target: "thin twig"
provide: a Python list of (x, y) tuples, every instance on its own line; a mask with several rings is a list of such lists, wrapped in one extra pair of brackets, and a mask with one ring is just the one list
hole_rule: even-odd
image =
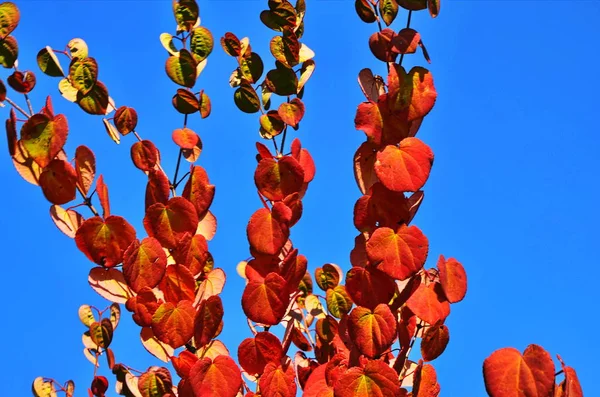
[(32, 117), (28, 114), (19, 106), (10, 99), (7, 97), (6, 96), (5, 101), (8, 102), (14, 108), (25, 116), (25, 117), (29, 118)]

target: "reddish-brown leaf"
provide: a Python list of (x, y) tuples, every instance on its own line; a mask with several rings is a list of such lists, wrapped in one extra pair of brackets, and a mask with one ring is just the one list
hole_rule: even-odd
[(135, 130), (138, 120), (137, 112), (133, 108), (125, 106), (121, 106), (116, 110), (114, 117), (114, 123), (117, 129), (122, 135), (126, 135)]
[(291, 145), (292, 156), (295, 158), (302, 167), (304, 171), (304, 183), (310, 183), (314, 178), (316, 173), (316, 169), (314, 161), (308, 150), (301, 147), (300, 139), (295, 138)]
[(159, 169), (151, 169), (148, 173), (148, 180), (145, 193), (145, 208), (146, 210), (155, 203), (167, 204), (170, 196), (170, 181), (164, 172)]
[(393, 280), (388, 275), (377, 269), (370, 267), (364, 268), (358, 267), (354, 267), (348, 271), (346, 278), (346, 289), (351, 298), (358, 306), (362, 306), (372, 310), (379, 304), (386, 304), (390, 302), (393, 297), (396, 290), (396, 286)]
[(377, 267), (392, 278), (400, 280), (404, 280), (412, 276), (422, 268), (426, 260), (428, 252), (428, 241), (424, 234), (415, 226), (408, 227), (403, 224), (395, 233), (393, 229), (384, 227), (378, 228), (367, 242), (366, 247), (368, 259), (373, 263), (378, 264)]
[(454, 258), (445, 259), (443, 255), (440, 255), (437, 265), (439, 272), (440, 283), (449, 302), (454, 303), (461, 301), (465, 297), (467, 290), (467, 276), (463, 266)]
[(448, 327), (440, 322), (436, 324), (428, 327), (422, 339), (420, 349), (424, 361), (432, 361), (441, 355), (449, 342), (449, 334)]
[(159, 153), (157, 148), (151, 141), (147, 140), (143, 140), (134, 143), (131, 148), (131, 157), (134, 164), (137, 168), (143, 171), (149, 171), (153, 169), (157, 163), (159, 158)]
[(123, 218), (119, 216), (108, 216), (105, 220), (97, 216), (88, 219), (80, 226), (75, 235), (75, 241), (78, 248), (93, 262), (97, 264), (108, 268), (113, 267), (122, 262), (124, 253), (131, 243), (136, 237), (135, 229)]
[(559, 362), (560, 360), (561, 365), (564, 375), (564, 380), (556, 387), (555, 392), (555, 397), (583, 397), (583, 392), (575, 370), (571, 367), (565, 365), (560, 355), (557, 355)]
[(197, 348), (207, 345), (212, 339), (218, 336), (222, 329), (223, 325), (223, 318), (224, 312), (222, 302), (219, 296), (214, 295), (210, 297), (202, 302), (199, 307), (194, 320), (194, 341)]
[(172, 396), (171, 392), (173, 384), (170, 372), (167, 368), (153, 366), (140, 376), (137, 383), (138, 389), (142, 397), (168, 396)]
[(166, 248), (175, 248), (178, 241), (182, 238), (185, 233), (195, 234), (198, 224), (198, 218), (196, 209), (190, 201), (183, 197), (174, 197), (169, 200), (166, 205), (162, 203), (156, 203), (149, 207), (146, 212), (143, 223), (147, 232), (150, 237), (154, 237)]
[(392, 397), (400, 397), (400, 384), (397, 373), (388, 365), (382, 361), (377, 360), (375, 361), (368, 361), (364, 368), (356, 366), (349, 369), (336, 381), (334, 389), (334, 395), (341, 397), (369, 397), (373, 396)]
[(305, 107), (302, 101), (298, 98), (293, 98), (289, 103), (285, 102), (280, 105), (278, 109), (278, 113), (282, 120), (293, 127), (297, 127), (299, 123), (302, 119), (305, 111)]
[(191, 301), (183, 300), (176, 303), (168, 302), (162, 303), (155, 312), (152, 318), (152, 329), (156, 337), (162, 342), (166, 343), (175, 349), (182, 346), (192, 338), (194, 331), (194, 320), (195, 310)]
[(396, 34), (393, 30), (389, 28), (384, 28), (381, 32), (377, 32), (372, 34), (369, 39), (369, 46), (374, 56), (381, 61), (386, 62), (394, 62), (397, 57), (396, 53), (392, 52), (392, 41)]
[(93, 152), (87, 146), (81, 145), (75, 150), (75, 168), (77, 176), (77, 183), (84, 195), (87, 195), (93, 183), (96, 172), (96, 160)]
[(401, 119), (408, 121), (415, 121), (424, 117), (430, 112), (436, 102), (437, 94), (433, 82), (432, 74), (426, 69), (421, 67), (413, 67), (407, 75), (403, 67), (396, 65), (391, 68), (388, 77), (388, 95), (392, 103), (392, 108), (401, 115)]
[(103, 218), (110, 216), (110, 204), (108, 192), (108, 189), (105, 183), (102, 175), (100, 175), (97, 181), (96, 186), (96, 192), (98, 196), (101, 206), (103, 210)]
[(265, 158), (260, 161), (255, 171), (254, 178), (257, 187), (260, 193), (270, 200), (275, 201), (283, 200), (287, 196), (300, 191), (304, 182), (304, 172), (303, 168), (297, 160), (291, 156), (285, 156), (278, 161), (272, 158)]
[(247, 338), (238, 346), (238, 359), (241, 366), (248, 374), (255, 376), (262, 375), (266, 365), (269, 363), (279, 364), (283, 356), (283, 351), (281, 343), (275, 335), (269, 332), (258, 332), (254, 338)]
[(354, 173), (356, 181), (360, 190), (363, 194), (367, 194), (369, 190), (378, 180), (374, 168), (377, 152), (377, 146), (367, 142), (363, 142), (357, 150), (354, 156)]
[(33, 90), (36, 84), (36, 79), (35, 74), (31, 71), (25, 71), (24, 73), (20, 71), (15, 71), (6, 79), (9, 86), (19, 93), (26, 94)]
[(11, 156), (15, 156), (17, 150), (18, 144), (16, 125), (17, 119), (15, 110), (11, 107), (10, 113), (10, 117), (6, 120), (5, 124), (9, 153)]
[(391, 145), (386, 146), (384, 150), (377, 153), (377, 159), (374, 166), (375, 172), (378, 178), (383, 184), (387, 188), (393, 191), (402, 192), (414, 192), (422, 188), (429, 176), (434, 157), (433, 153), (429, 147), (417, 138), (410, 137), (401, 141), (399, 147)]
[(554, 386), (554, 365), (550, 354), (538, 345), (529, 345), (523, 355), (515, 348), (505, 348), (497, 350), (485, 359), (483, 366), (484, 379), (487, 393), (492, 397), (527, 397), (550, 396)]
[(305, 397), (334, 397), (334, 392), (333, 387), (328, 384), (325, 375), (327, 369), (327, 365), (323, 364), (313, 370), (306, 382), (303, 395)]
[(263, 373), (259, 381), (261, 396), (266, 397), (295, 397), (297, 386), (296, 386), (294, 369), (290, 360), (287, 364), (275, 363), (271, 362), (267, 364)]
[(210, 184), (208, 176), (204, 168), (197, 166), (192, 166), (191, 169), (189, 178), (183, 190), (182, 196), (188, 199), (195, 206), (199, 220), (206, 214), (214, 198), (215, 192), (215, 186)]
[(388, 305), (384, 304), (380, 304), (373, 310), (363, 307), (356, 307), (350, 313), (348, 319), (348, 330), (351, 338), (355, 345), (361, 353), (370, 358), (376, 358), (385, 352), (392, 344), (396, 337), (396, 320)]
[(199, 357), (187, 350), (183, 350), (179, 355), (172, 357), (172, 362), (175, 369), (178, 375), (182, 378), (186, 378), (189, 376), (189, 372), (191, 368), (198, 360)]
[(289, 235), (289, 228), (284, 224), (282, 224), (275, 219), (267, 208), (261, 208), (252, 215), (247, 226), (247, 235), (251, 248), (261, 253), (271, 255), (277, 255), (288, 239)]
[(167, 262), (167, 257), (165, 252), (156, 238), (149, 237), (144, 239), (140, 242), (139, 240), (134, 240), (124, 253), (123, 262), (123, 273), (128, 284), (135, 292), (139, 292), (143, 287), (155, 288), (163, 278), (166, 268)]
[(54, 159), (43, 170), (39, 178), (39, 183), (43, 193), (47, 200), (53, 204), (60, 205), (70, 202), (76, 198), (76, 191), (77, 177), (76, 172), (70, 164), (66, 161), (58, 159)]
[(248, 283), (245, 288), (242, 297), (242, 307), (244, 312), (248, 318), (255, 322), (267, 325), (275, 325), (279, 323), (286, 313), (287, 308), (289, 301), (289, 296), (286, 289), (286, 282), (281, 276), (273, 272), (267, 275), (263, 280), (255, 280)]
[(412, 294), (406, 303), (412, 312), (427, 323), (430, 324), (434, 324), (445, 319), (450, 313), (450, 304), (446, 300), (440, 284), (436, 282), (427, 285), (421, 284)]
[(236, 396), (242, 384), (241, 372), (231, 357), (221, 355), (212, 360), (209, 358), (204, 358), (195, 363), (190, 370), (189, 379), (195, 396), (232, 397)]
[(415, 371), (413, 385), (413, 393), (414, 397), (436, 397), (439, 395), (441, 388), (437, 381), (437, 377), (436, 372), (433, 366), (429, 364), (422, 365), (419, 365)]
[(177, 247), (172, 253), (173, 257), (177, 263), (188, 267), (193, 275), (196, 275), (203, 271), (210, 257), (208, 250), (208, 245), (204, 236), (200, 234), (197, 234), (193, 236), (186, 234), (178, 243)]
[(182, 300), (194, 301), (195, 295), (196, 283), (194, 278), (188, 268), (182, 265), (177, 264), (167, 266), (165, 274), (159, 285), (159, 289), (164, 293), (164, 299), (167, 301), (176, 303)]

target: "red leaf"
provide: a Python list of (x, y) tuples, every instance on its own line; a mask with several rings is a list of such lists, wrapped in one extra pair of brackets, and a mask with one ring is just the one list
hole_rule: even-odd
[(93, 152), (87, 147), (83, 145), (77, 147), (75, 154), (75, 168), (77, 176), (77, 183), (84, 195), (87, 195), (94, 181), (96, 170), (96, 160)]
[(377, 146), (367, 141), (368, 142), (363, 142), (354, 155), (354, 173), (356, 181), (360, 190), (363, 194), (367, 194), (370, 188), (378, 181), (374, 168), (377, 152)]
[(132, 145), (130, 153), (133, 162), (135, 166), (139, 169), (143, 171), (149, 171), (153, 169), (157, 163), (159, 158), (159, 153), (157, 148), (151, 141), (147, 140), (143, 140), (137, 142)]
[(210, 297), (202, 302), (198, 310), (194, 319), (194, 341), (197, 348), (207, 345), (211, 340), (219, 335), (223, 326), (223, 318), (224, 312), (221, 298), (215, 295)]
[(34, 73), (30, 71), (25, 71), (25, 73), (18, 71), (14, 71), (7, 79), (9, 86), (19, 93), (26, 94), (30, 92), (35, 87), (36, 83), (36, 78)]
[(62, 149), (66, 141), (68, 133), (68, 127), (67, 120), (64, 115), (58, 115), (52, 119), (44, 114), (35, 114), (26, 121), (21, 129), (21, 141), (23, 146), (31, 158), (42, 168), (46, 167), (57, 155)]
[(443, 255), (440, 255), (437, 266), (439, 270), (439, 278), (446, 297), (450, 303), (455, 303), (460, 301), (465, 297), (467, 290), (467, 275), (462, 265), (455, 258), (450, 258), (446, 261)]
[(441, 355), (444, 351), (449, 341), (449, 334), (448, 327), (440, 322), (430, 327), (428, 327), (421, 342), (421, 354), (424, 361), (432, 361)]
[(133, 108), (125, 106), (121, 106), (116, 110), (114, 117), (114, 123), (117, 129), (122, 135), (126, 135), (135, 130), (138, 120), (137, 112)]
[(279, 323), (286, 313), (289, 300), (286, 289), (286, 281), (276, 273), (271, 272), (262, 280), (255, 280), (248, 283), (245, 288), (242, 297), (242, 307), (244, 312), (248, 318), (255, 322), (267, 325), (275, 325)]
[(373, 311), (364, 307), (356, 307), (350, 313), (348, 319), (348, 330), (351, 338), (361, 354), (371, 358), (376, 358), (385, 352), (392, 344), (396, 337), (396, 320), (389, 307), (385, 304), (379, 304)]
[(152, 317), (160, 305), (158, 302), (153, 290), (147, 287), (140, 289), (137, 295), (130, 298), (126, 301), (126, 308), (133, 313), (132, 317), (135, 323), (142, 327), (152, 327)]
[(177, 356), (172, 357), (173, 368), (174, 367), (178, 375), (182, 378), (186, 378), (189, 376), (189, 372), (192, 366), (198, 361), (198, 357), (193, 353), (187, 350), (184, 350)]
[(292, 156), (295, 158), (302, 167), (304, 171), (304, 183), (310, 183), (314, 178), (316, 171), (315, 163), (312, 157), (307, 149), (301, 148), (301, 144), (299, 139), (295, 138), (291, 145)]
[(439, 283), (435, 282), (428, 285), (420, 284), (416, 291), (414, 291), (406, 303), (412, 312), (427, 323), (430, 324), (434, 324), (445, 319), (450, 313), (450, 305), (445, 299)]
[(384, 227), (378, 228), (367, 242), (366, 247), (367, 255), (370, 261), (376, 264), (379, 263), (377, 267), (392, 278), (400, 280), (404, 280), (412, 276), (422, 268), (426, 260), (428, 252), (428, 240), (416, 226), (412, 226), (408, 227), (403, 225), (395, 233), (393, 229)]
[(126, 303), (134, 294), (127, 285), (122, 274), (118, 269), (110, 268), (95, 267), (89, 270), (88, 282), (93, 290), (97, 292), (101, 296), (112, 302), (119, 303)]
[(334, 395), (333, 389), (327, 382), (325, 376), (325, 372), (328, 366), (324, 364), (313, 370), (311, 374), (306, 382), (304, 389), (303, 397), (333, 397)]
[(346, 290), (352, 300), (358, 306), (362, 306), (372, 310), (379, 304), (388, 304), (393, 297), (396, 291), (396, 286), (394, 282), (389, 276), (377, 269), (370, 267), (364, 268), (358, 267), (354, 267), (346, 274)]
[(296, 391), (295, 374), (291, 363), (283, 364), (270, 362), (266, 366), (264, 372), (259, 381), (259, 385), (261, 392), (261, 396), (266, 397), (296, 397)]
[(242, 384), (241, 372), (231, 357), (221, 355), (212, 360), (209, 358), (205, 358), (196, 362), (190, 370), (189, 379), (193, 389), (195, 396), (232, 397), (236, 396)]
[(53, 159), (44, 169), (39, 178), (39, 183), (43, 193), (47, 200), (53, 204), (60, 205), (70, 202), (76, 198), (76, 191), (77, 177), (76, 172), (70, 164), (66, 161), (58, 159)]
[(556, 393), (555, 397), (583, 397), (583, 392), (575, 370), (571, 367), (565, 365), (561, 357), (558, 354), (558, 358), (561, 364), (563, 372), (565, 377), (563, 381), (557, 386)]
[(182, 300), (194, 301), (195, 295), (196, 283), (194, 278), (188, 268), (182, 265), (177, 264), (167, 266), (165, 274), (159, 285), (159, 289), (164, 292), (164, 299), (167, 301), (176, 303)]
[(197, 234), (193, 236), (186, 234), (178, 243), (177, 247), (172, 253), (173, 257), (178, 264), (184, 265), (189, 268), (192, 274), (196, 275), (203, 271), (207, 262), (211, 257), (208, 251), (208, 245), (204, 236)]
[(256, 142), (256, 147), (258, 151), (258, 162), (262, 159), (269, 158), (273, 158), (273, 156), (268, 148), (263, 144), (259, 142)]
[(50, 209), (51, 218), (57, 227), (66, 235), (71, 238), (75, 238), (75, 233), (84, 221), (83, 216), (76, 211), (71, 209), (65, 210), (61, 207), (57, 205), (53, 205)]
[(439, 394), (441, 388), (437, 381), (437, 377), (436, 372), (433, 366), (429, 364), (424, 364), (426, 365), (421, 365), (415, 370), (413, 386), (413, 391), (414, 397), (437, 397)]
[(364, 368), (358, 367), (353, 367), (347, 370), (338, 380), (335, 384), (334, 392), (335, 396), (344, 397), (365, 397), (376, 396), (397, 397), (401, 396), (400, 391), (400, 383), (398, 379), (398, 374), (388, 365), (384, 361), (368, 361)]
[(146, 287), (153, 288), (158, 285), (164, 276), (167, 264), (167, 257), (158, 240), (152, 237), (148, 237), (139, 242), (139, 240), (134, 240), (124, 253), (123, 266), (123, 273), (128, 284), (135, 292), (139, 292), (142, 288)]
[(17, 136), (16, 125), (17, 119), (15, 110), (11, 107), (10, 113), (10, 117), (6, 120), (5, 124), (9, 154), (14, 157), (17, 150), (18, 142)]
[(146, 186), (145, 199), (145, 207), (146, 211), (152, 204), (158, 203), (167, 204), (170, 196), (170, 183), (168, 178), (162, 170), (156, 169), (151, 169), (148, 173), (148, 182)]
[(275, 335), (269, 332), (259, 332), (252, 338), (245, 339), (238, 347), (238, 359), (241, 366), (248, 374), (255, 376), (262, 375), (266, 365), (270, 363), (278, 364), (281, 360), (283, 356), (283, 351), (281, 343)]
[(372, 34), (369, 39), (369, 46), (374, 56), (381, 61), (386, 62), (394, 62), (398, 55), (391, 51), (392, 45), (392, 41), (396, 34), (393, 30), (389, 28), (384, 28), (381, 32), (377, 32)]
[(136, 237), (135, 229), (123, 218), (119, 216), (109, 216), (104, 220), (97, 216), (85, 221), (79, 228), (76, 233), (75, 240), (77, 247), (92, 261), (97, 264), (108, 268), (113, 267), (122, 262), (124, 253), (131, 243)]
[(183, 300), (175, 304), (171, 302), (163, 302), (155, 312), (152, 318), (152, 329), (156, 337), (162, 342), (166, 343), (175, 349), (182, 346), (192, 338), (194, 331), (194, 320), (195, 310), (191, 301)]
[(103, 210), (103, 218), (110, 216), (110, 205), (108, 193), (108, 189), (103, 179), (103, 175), (100, 175), (96, 184), (96, 191)]
[(147, 232), (150, 237), (154, 237), (166, 248), (175, 248), (178, 241), (182, 238), (185, 233), (195, 234), (198, 224), (198, 218), (196, 210), (193, 204), (183, 197), (174, 197), (169, 200), (166, 205), (162, 203), (156, 203), (149, 207), (146, 212), (143, 223)]
[(420, 67), (413, 67), (407, 75), (403, 67), (396, 65), (391, 68), (388, 77), (388, 95), (394, 104), (395, 111), (401, 115), (401, 118), (407, 121), (415, 121), (424, 117), (430, 112), (436, 102), (437, 94), (433, 82), (432, 74), (427, 69)]
[(535, 345), (529, 345), (522, 356), (516, 348), (505, 348), (497, 350), (485, 359), (483, 366), (484, 379), (487, 393), (492, 397), (501, 397), (524, 396), (529, 397), (550, 396), (554, 386), (554, 366), (551, 356), (542, 347)]
[(252, 215), (247, 226), (247, 235), (251, 248), (261, 253), (271, 255), (277, 255), (288, 239), (289, 235), (289, 228), (275, 219), (267, 208), (261, 208)]
[(398, 192), (414, 192), (422, 188), (428, 179), (434, 157), (433, 153), (429, 147), (417, 138), (412, 138), (408, 137), (401, 141), (399, 147), (391, 145), (386, 146), (384, 150), (377, 153), (377, 159), (374, 167), (376, 175), (386, 188)]
[(304, 171), (302, 167), (295, 158), (289, 156), (285, 156), (277, 161), (272, 158), (263, 159), (259, 162), (254, 175), (254, 179), (259, 192), (272, 201), (278, 201), (282, 200), (287, 196), (300, 191), (304, 182)]
[(208, 176), (205, 170), (199, 166), (192, 166), (189, 178), (184, 188), (182, 195), (192, 203), (196, 209), (199, 219), (201, 219), (207, 212), (214, 198), (215, 192), (215, 186), (210, 184)]

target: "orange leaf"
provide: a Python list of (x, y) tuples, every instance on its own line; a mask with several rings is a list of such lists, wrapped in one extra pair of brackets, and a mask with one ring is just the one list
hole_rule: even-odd
[(192, 203), (183, 197), (174, 197), (169, 200), (166, 205), (162, 203), (156, 203), (149, 207), (146, 212), (143, 223), (147, 232), (150, 237), (154, 237), (166, 248), (175, 248), (178, 241), (182, 238), (185, 233), (195, 234), (198, 224), (198, 218), (196, 209)]
[(167, 257), (158, 240), (149, 236), (140, 242), (135, 239), (124, 253), (123, 266), (123, 273), (128, 284), (135, 292), (139, 292), (143, 287), (153, 288), (159, 284), (165, 272), (167, 263)]
[(285, 244), (289, 236), (289, 228), (284, 224), (282, 224), (273, 217), (270, 210), (266, 208), (261, 208), (252, 215), (247, 226), (247, 234), (249, 242), (252, 248), (261, 253), (271, 255), (277, 255), (281, 249)]
[(213, 201), (215, 193), (215, 186), (210, 184), (208, 176), (204, 168), (197, 166), (192, 166), (190, 173), (190, 176), (184, 188), (182, 195), (192, 203), (196, 209), (199, 219), (204, 217)]
[(137, 112), (133, 108), (125, 106), (121, 106), (116, 110), (114, 117), (114, 123), (117, 129), (122, 135), (126, 135), (135, 130), (138, 120)]
[(393, 191), (402, 192), (414, 192), (420, 189), (426, 182), (429, 176), (434, 157), (433, 153), (429, 147), (417, 138), (408, 137), (401, 141), (399, 147), (391, 145), (386, 146), (384, 150), (377, 153), (377, 159), (374, 166), (376, 175), (385, 187)]
[(426, 260), (428, 252), (428, 241), (425, 235), (415, 226), (408, 227), (404, 224), (396, 232), (392, 229), (386, 227), (378, 228), (367, 242), (366, 247), (368, 259), (375, 264), (379, 263), (377, 267), (392, 278), (400, 280), (404, 280), (412, 276), (422, 268)]
[(368, 142), (363, 142), (357, 150), (354, 156), (354, 175), (359, 188), (363, 194), (367, 194), (371, 186), (373, 186), (378, 180), (374, 168), (377, 153), (376, 146)]
[(130, 152), (132, 160), (135, 166), (139, 169), (143, 171), (149, 171), (153, 169), (158, 162), (159, 154), (158, 150), (152, 142), (148, 140), (143, 140), (134, 143), (131, 148)]
[(441, 355), (444, 351), (449, 341), (449, 334), (448, 327), (440, 322), (435, 324), (434, 326), (428, 327), (421, 342), (421, 354), (424, 361), (432, 361)]
[(75, 154), (75, 168), (77, 176), (77, 182), (84, 195), (87, 195), (94, 181), (96, 170), (96, 162), (94, 154), (87, 146), (82, 145), (77, 148)]
[(416, 315), (427, 323), (430, 324), (434, 324), (441, 320), (444, 320), (450, 313), (450, 304), (446, 301), (440, 284), (435, 282), (428, 285), (420, 284), (418, 288), (414, 291), (406, 303), (409, 309)]
[(198, 290), (196, 294), (195, 304), (199, 303), (213, 296), (220, 294), (222, 291), (225, 283), (226, 277), (225, 273), (221, 268), (216, 268), (206, 274), (206, 278), (202, 281), (198, 287)]
[(565, 365), (561, 357), (558, 354), (558, 358), (561, 364), (565, 379), (557, 386), (555, 397), (583, 397), (583, 392), (575, 370), (571, 367)]
[(103, 218), (110, 216), (110, 204), (108, 192), (108, 188), (104, 182), (102, 174), (100, 175), (96, 184), (96, 188), (97, 194), (101, 204), (103, 211)]
[(297, 388), (295, 380), (295, 373), (290, 361), (286, 364), (276, 363), (271, 362), (266, 365), (264, 372), (260, 378), (259, 383), (260, 390), (263, 397), (295, 397)]
[(241, 372), (235, 363), (233, 359), (228, 356), (219, 355), (213, 361), (209, 358), (204, 358), (195, 363), (190, 370), (189, 378), (195, 396), (232, 397), (236, 396), (242, 384)]
[(377, 360), (375, 361), (368, 361), (364, 368), (358, 367), (353, 367), (347, 370), (344, 374), (340, 376), (335, 384), (334, 391), (335, 396), (344, 397), (396, 396), (400, 397), (400, 384), (396, 372), (388, 365), (382, 361)]
[(131, 243), (136, 237), (135, 229), (123, 218), (119, 216), (109, 216), (104, 220), (97, 216), (88, 219), (80, 226), (75, 235), (75, 241), (78, 248), (93, 262), (97, 264), (108, 268), (113, 267), (122, 262), (124, 253)]
[(69, 237), (74, 238), (77, 230), (81, 225), (84, 221), (83, 216), (74, 210), (70, 209), (69, 210), (65, 210), (61, 207), (57, 205), (53, 205), (50, 209), (51, 218), (55, 224), (63, 233)]
[(328, 365), (324, 364), (313, 370), (306, 382), (303, 395), (305, 397), (334, 397), (334, 391), (332, 387), (328, 384), (325, 375)]
[(356, 305), (365, 307), (373, 310), (379, 304), (386, 304), (390, 302), (396, 291), (396, 286), (393, 280), (387, 275), (381, 271), (371, 267), (366, 268), (354, 267), (346, 274), (346, 290)]
[(286, 282), (281, 276), (273, 272), (267, 275), (263, 280), (254, 280), (249, 282), (245, 288), (242, 297), (242, 307), (245, 314), (251, 320), (255, 322), (267, 325), (275, 325), (279, 323), (286, 313), (288, 302), (289, 304), (289, 296), (286, 291)]
[(396, 337), (396, 320), (387, 304), (379, 304), (372, 310), (360, 306), (353, 309), (348, 316), (348, 330), (350, 337), (358, 349), (360, 353), (370, 358), (376, 358), (385, 352), (392, 344)]
[(171, 302), (176, 303), (182, 300), (187, 300), (194, 301), (196, 284), (195, 280), (188, 268), (182, 265), (176, 264), (167, 266), (165, 274), (159, 285), (159, 289), (164, 293), (164, 300)]
[(439, 270), (439, 278), (446, 297), (450, 303), (455, 303), (460, 301), (465, 297), (467, 290), (467, 276), (463, 266), (454, 258), (445, 259), (443, 255), (440, 255), (437, 266)]
[(515, 348), (505, 348), (497, 350), (485, 359), (483, 367), (484, 379), (487, 393), (492, 397), (518, 397), (523, 396), (527, 397), (550, 396), (554, 386), (554, 364), (549, 353), (537, 345), (529, 345), (523, 355)]
[(429, 364), (424, 364), (426, 365), (421, 365), (415, 370), (413, 386), (413, 393), (414, 397), (437, 397), (439, 394), (441, 388), (437, 381), (437, 377), (436, 372), (433, 366)]
[(170, 358), (174, 353), (174, 349), (168, 345), (158, 340), (150, 327), (143, 327), (140, 333), (140, 337), (143, 345), (146, 350), (153, 355), (164, 362), (168, 362)]
[(259, 192), (272, 201), (278, 201), (282, 200), (287, 196), (300, 191), (304, 182), (304, 171), (302, 167), (294, 157), (290, 156), (285, 156), (278, 161), (272, 158), (266, 158), (261, 160), (257, 167), (254, 175), (254, 179)]
[(170, 182), (164, 172), (159, 169), (151, 169), (148, 173), (148, 180), (145, 193), (145, 205), (146, 211), (152, 204), (158, 203), (167, 204), (170, 196)]
[(415, 121), (424, 117), (430, 112), (436, 102), (437, 94), (433, 82), (432, 74), (426, 69), (421, 67), (413, 67), (407, 75), (403, 67), (396, 65), (391, 68), (388, 77), (388, 95), (393, 103), (392, 108), (401, 115), (402, 119), (409, 121)]
[(286, 124), (290, 125), (295, 128), (296, 128), (303, 117), (305, 112), (305, 107), (302, 101), (298, 98), (293, 98), (289, 103), (285, 102), (280, 105), (278, 109), (278, 113), (281, 118)]
[(183, 300), (175, 304), (171, 302), (165, 302), (161, 304), (152, 317), (152, 329), (157, 338), (162, 342), (166, 343), (175, 349), (182, 346), (192, 338), (194, 331), (194, 320), (195, 311), (191, 301)]
[(183, 127), (185, 128), (174, 130), (172, 134), (172, 139), (180, 148), (185, 149), (192, 149), (200, 142), (200, 138), (193, 130)]

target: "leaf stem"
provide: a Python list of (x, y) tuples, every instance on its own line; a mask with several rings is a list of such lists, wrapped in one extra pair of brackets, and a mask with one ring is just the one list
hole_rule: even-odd
[(30, 100), (28, 94), (24, 94), (25, 99), (29, 110), (31, 115), (35, 114)]
[(23, 109), (10, 99), (7, 97), (6, 96), (5, 101), (8, 102), (14, 108), (22, 114), (29, 119), (31, 116), (24, 111)]

